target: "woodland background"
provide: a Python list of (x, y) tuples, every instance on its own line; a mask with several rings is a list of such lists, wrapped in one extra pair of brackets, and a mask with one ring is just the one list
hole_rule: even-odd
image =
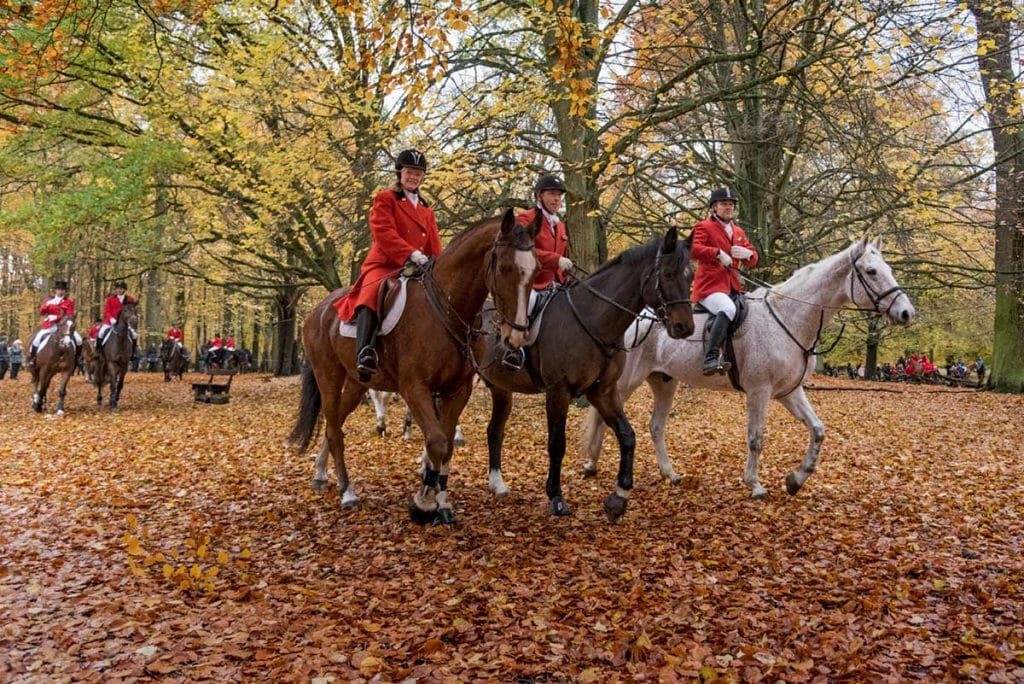
[(280, 375), (297, 370), (296, 320), (328, 291), (350, 282), (368, 246), (367, 213), (373, 194), (392, 179), (393, 153), (412, 144), (424, 150), (432, 163), (424, 193), (432, 199), (445, 237), (507, 205), (526, 206), (533, 178), (544, 170), (565, 176), (572, 259), (587, 268), (672, 224), (688, 227), (701, 216), (710, 189), (729, 184), (740, 197), (740, 221), (763, 255), (754, 277), (775, 282), (867, 231), (884, 237), (889, 259), (922, 315), (909, 330), (889, 330), (870, 318), (853, 318), (830, 361), (891, 360), (908, 349), (936, 356), (991, 357), (997, 388), (1019, 390), (1024, 384), (1022, 185), (1019, 4), (1000, 0), (937, 1), (495, 0), (178, 1), (0, 0), (0, 330), (25, 339), (36, 322), (35, 309), (56, 277), (70, 277), (83, 328), (118, 276), (142, 299), (144, 334), (154, 341), (175, 317), (185, 321), (186, 342), (194, 349), (216, 332), (229, 332)]

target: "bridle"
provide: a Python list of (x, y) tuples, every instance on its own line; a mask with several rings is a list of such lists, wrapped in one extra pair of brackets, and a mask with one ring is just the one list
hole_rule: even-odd
[[(659, 247), (654, 264), (645, 274), (641, 284), (641, 295), (645, 291), (653, 278), (656, 296), (655, 317), (663, 326), (668, 327), (668, 307), (680, 304), (692, 304), (691, 298), (668, 299), (664, 292), (661, 276), (661, 265), (664, 258), (675, 254), (675, 250), (664, 254)], [(618, 343), (609, 343), (602, 340), (587, 325), (572, 299), (570, 287), (563, 290), (566, 295), (569, 306), (577, 321), (588, 335), (602, 350), (605, 355), (610, 358), (620, 351), (627, 351), (627, 348)], [(574, 282), (599, 299), (636, 319), (651, 318), (642, 311), (636, 312), (622, 305), (595, 289), (585, 280), (578, 279)]]
[(502, 308), (496, 286), (497, 248), (502, 247), (511, 248), (520, 252), (534, 252), (533, 240), (525, 227), (517, 225), (516, 229), (509, 238), (497, 238), (490, 252), (490, 258), (485, 273), (485, 283), (494, 300), (495, 307), (493, 314), (496, 326), (507, 325), (514, 330), (525, 334), (529, 332), (529, 320), (523, 325), (517, 323), (513, 320), (509, 320), (502, 312)]
[[(901, 295), (908, 296), (905, 290), (898, 284), (880, 293), (871, 286), (856, 263), (864, 254), (866, 250), (856, 257), (851, 256), (850, 297), (851, 302), (856, 303), (854, 292), (854, 277), (858, 281), (873, 305), (875, 313), (888, 315), (890, 310)], [(883, 312), (881, 304), (885, 298), (896, 293)], [(857, 307), (861, 311), (869, 310)]]

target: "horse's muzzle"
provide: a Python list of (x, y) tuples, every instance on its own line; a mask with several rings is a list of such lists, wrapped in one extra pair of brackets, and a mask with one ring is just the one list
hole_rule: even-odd
[(688, 337), (694, 333), (694, 324), (692, 323), (672, 323), (665, 327), (670, 337), (674, 339), (683, 339)]

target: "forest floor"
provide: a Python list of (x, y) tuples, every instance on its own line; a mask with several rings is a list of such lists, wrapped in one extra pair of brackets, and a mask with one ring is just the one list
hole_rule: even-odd
[[(499, 502), (487, 490), (486, 424), (490, 399), (479, 387), (462, 418), (468, 446), (455, 452), (450, 488), (458, 522), (454, 528), (418, 527), (407, 518), (407, 500), (417, 485), (418, 443), (401, 441), (398, 405), (389, 417), (394, 437), (377, 438), (372, 409), (361, 406), (347, 425), (348, 465), (363, 505), (343, 511), (334, 487), (322, 496), (311, 491), (312, 453), (294, 454), (283, 447), (297, 407), (298, 380), (238, 375), (227, 406), (193, 404), (187, 381), (164, 384), (157, 374), (131, 374), (117, 414), (95, 407), (92, 389), (75, 377), (64, 418), (31, 413), (28, 376), (0, 384), (0, 681), (176, 679), (343, 682), (357, 679), (447, 681), (785, 680), (791, 681), (976, 679), (1022, 681), (1024, 665), (1024, 397), (888, 385), (905, 392), (810, 391), (827, 432), (819, 468), (796, 497), (787, 496), (781, 482), (803, 457), (808, 432), (779, 405), (771, 409), (761, 469), (770, 498), (755, 502), (741, 481), (745, 458), (745, 407), (742, 395), (683, 389), (677, 397), (667, 441), (682, 484), (661, 481), (646, 427), (651, 394), (644, 388), (626, 407), (638, 435), (635, 485), (627, 513), (617, 525), (607, 522), (600, 503), (614, 488), (617, 455), (607, 440), (599, 477), (583, 480), (577, 442), (584, 409), (571, 408), (564, 491), (576, 514), (566, 519), (547, 515), (545, 435), (542, 398), (518, 396), (506, 439), (505, 478), (514, 493)], [(865, 384), (815, 377), (815, 386), (871, 388)]]

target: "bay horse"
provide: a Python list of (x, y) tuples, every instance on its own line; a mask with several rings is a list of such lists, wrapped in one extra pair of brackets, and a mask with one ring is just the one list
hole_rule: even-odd
[(76, 368), (75, 327), (74, 317), (65, 315), (58, 322), (54, 331), (46, 336), (37, 350), (35, 360), (31, 368), (33, 387), (32, 409), (37, 412), (42, 412), (45, 404), (46, 396), (50, 384), (54, 377), (61, 376), (56, 415), (64, 415), (64, 403), (67, 385)]
[[(304, 452), (317, 429), (321, 410), (325, 418), (327, 447), (318, 455), (313, 485), (318, 491), (326, 485), (326, 459), (328, 450), (333, 458), (342, 505), (351, 508), (359, 503), (344, 461), (344, 422), (370, 388), (400, 393), (424, 434), (425, 454), (422, 483), (409, 504), (410, 517), (418, 524), (454, 522), (447, 490), (455, 427), (472, 390), (475, 354), (483, 349), (472, 325), (490, 292), (498, 303), (501, 333), (510, 346), (520, 347), (524, 340), (529, 289), (539, 265), (532, 247), (536, 229), (518, 226), (510, 209), (503, 216), (482, 220), (454, 238), (420, 279), (407, 281), (405, 313), (391, 332), (378, 337), (377, 348), (381, 367), (368, 383), (359, 382), (355, 366), (355, 340), (342, 336), (334, 303), (346, 293), (345, 289), (332, 292), (306, 317), (303, 326), (303, 342), (309, 365), (303, 370), (299, 412), (288, 442)], [(388, 297), (389, 302), (398, 294), (394, 291)]]
[(172, 339), (163, 339), (159, 353), (163, 368), (165, 382), (169, 382), (172, 375), (176, 375), (180, 381), (188, 366), (188, 360), (183, 352), (182, 348)]
[(133, 342), (130, 331), (135, 329), (138, 324), (137, 302), (125, 301), (116, 321), (111, 327), (102, 346), (97, 355), (95, 381), (97, 388), (97, 405), (103, 405), (103, 386), (106, 381), (110, 383), (109, 408), (114, 411), (118, 406), (125, 377), (129, 367), (133, 350)]
[[(896, 281), (878, 246), (865, 237), (841, 252), (798, 270), (781, 285), (758, 288), (747, 297), (748, 315), (733, 336), (738, 379), (747, 397), (747, 461), (743, 479), (757, 501), (766, 498), (767, 491), (759, 480), (759, 459), (762, 451), (764, 426), (770, 400), (775, 399), (808, 428), (809, 444), (802, 463), (784, 479), (787, 492), (794, 496), (817, 466), (825, 428), (809, 403), (802, 385), (813, 373), (820, 334), (835, 313), (851, 304), (861, 310), (885, 316), (894, 324), (909, 325), (916, 313), (907, 293)], [(700, 337), (673, 341), (656, 327), (627, 356), (626, 367), (619, 380), (619, 393), (627, 399), (645, 379), (654, 393), (654, 405), (649, 425), (662, 476), (675, 484), (681, 480), (668, 458), (664, 436), (673, 398), (680, 381), (690, 386), (729, 391), (734, 389), (726, 375), (702, 375), (703, 344)], [(604, 434), (599, 415), (592, 409), (585, 418), (582, 445), (586, 459), (584, 476), (595, 475)], [(695, 321), (701, 330), (707, 316), (700, 313)], [(626, 337), (643, 336), (645, 332), (630, 330)]]
[(491, 490), (500, 497), (509, 492), (501, 474), (501, 455), (505, 426), (511, 410), (513, 392), (546, 394), (549, 468), (546, 487), (551, 515), (571, 515), (571, 509), (562, 496), (561, 470), (565, 449), (565, 425), (571, 399), (584, 394), (601, 418), (614, 430), (621, 450), (616, 490), (603, 501), (608, 519), (615, 520), (625, 513), (633, 480), (634, 433), (623, 411), (616, 384), (624, 364), (624, 350), (618, 341), (646, 307), (653, 308), (667, 335), (678, 339), (692, 334), (694, 327), (690, 293), (693, 271), (690, 264), (690, 243), (678, 240), (676, 228), (670, 228), (662, 238), (630, 250), (605, 263), (591, 275), (556, 291), (544, 311), (535, 342), (527, 348), (526, 362), (522, 369), (512, 369), (500, 362), (505, 351), (496, 336), (485, 327), (487, 347), (479, 370), (492, 396), (492, 415), (487, 429)]

